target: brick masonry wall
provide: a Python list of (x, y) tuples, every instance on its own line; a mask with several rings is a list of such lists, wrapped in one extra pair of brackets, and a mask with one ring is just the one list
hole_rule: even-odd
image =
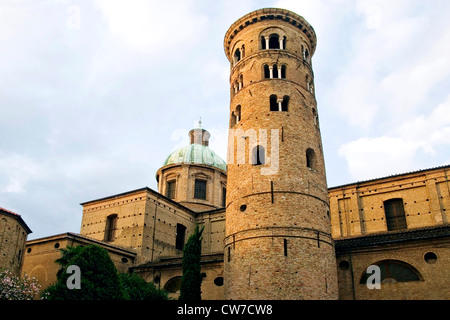
[(447, 177), (448, 168), (438, 168), (432, 170), (408, 174), (339, 187), (331, 188), (329, 192), (331, 211), (332, 233), (335, 239), (387, 231), (384, 202), (391, 199), (402, 199), (404, 207), (407, 225), (408, 229), (446, 224), (450, 221), (450, 191)]

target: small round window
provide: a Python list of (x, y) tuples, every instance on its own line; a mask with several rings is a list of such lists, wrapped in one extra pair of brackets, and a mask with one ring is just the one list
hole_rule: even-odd
[(437, 262), (437, 256), (436, 254), (432, 252), (427, 252), (429, 253), (426, 253), (424, 257), (425, 261), (429, 264), (433, 264)]
[(349, 262), (345, 260), (341, 261), (339, 264), (339, 268), (344, 271), (348, 270), (350, 266)]
[(214, 284), (217, 286), (223, 286), (224, 282), (224, 278), (222, 277), (218, 277), (214, 279)]
[(240, 208), (241, 213), (242, 212), (246, 211), (247, 207), (247, 205), (241, 205)]

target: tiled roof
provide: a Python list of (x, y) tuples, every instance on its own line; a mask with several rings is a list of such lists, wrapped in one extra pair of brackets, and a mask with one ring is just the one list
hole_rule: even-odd
[(450, 237), (450, 225), (440, 225), (442, 226), (424, 227), (398, 231), (374, 233), (362, 236), (344, 238), (335, 240), (335, 247), (337, 252), (347, 252), (348, 249), (356, 249), (364, 247), (388, 244), (403, 243), (407, 241), (415, 241), (426, 240)]
[(443, 165), (445, 166), (441, 166), (425, 169), (403, 173), (377, 178), (366, 180), (359, 181), (342, 185), (339, 186), (329, 187), (328, 190), (337, 189), (350, 186), (355, 185), (366, 183), (392, 178), (404, 176), (412, 174), (416, 174), (435, 170), (444, 169), (450, 169), (450, 165)]

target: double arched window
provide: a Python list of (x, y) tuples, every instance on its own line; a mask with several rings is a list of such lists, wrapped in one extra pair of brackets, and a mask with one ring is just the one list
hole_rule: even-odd
[(245, 57), (245, 46), (243, 43), (240, 48), (239, 46), (234, 52), (233, 59), (233, 64), (235, 65)]
[(272, 65), (265, 64), (263, 67), (264, 74), (264, 78), (267, 79), (272, 79), (276, 78), (281, 79), (285, 79), (286, 77), (286, 67), (287, 66), (283, 65), (280, 66), (276, 64)]
[(271, 95), (270, 98), (270, 111), (282, 111), (286, 112), (288, 111), (289, 103), (289, 96), (285, 96), (282, 98), (278, 98), (277, 95)]
[(232, 127), (236, 125), (236, 124), (240, 122), (241, 118), (241, 105), (238, 105), (235, 109), (231, 114), (231, 118), (230, 127)]

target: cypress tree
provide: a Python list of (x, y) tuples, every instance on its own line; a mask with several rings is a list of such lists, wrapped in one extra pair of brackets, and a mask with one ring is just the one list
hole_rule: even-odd
[(201, 250), (202, 234), (204, 227), (200, 229), (198, 225), (196, 225), (194, 232), (189, 238), (183, 250), (183, 260), (182, 264), (183, 268), (183, 273), (181, 286), (179, 300), (201, 300), (201, 283), (202, 281), (200, 257), (201, 259)]

